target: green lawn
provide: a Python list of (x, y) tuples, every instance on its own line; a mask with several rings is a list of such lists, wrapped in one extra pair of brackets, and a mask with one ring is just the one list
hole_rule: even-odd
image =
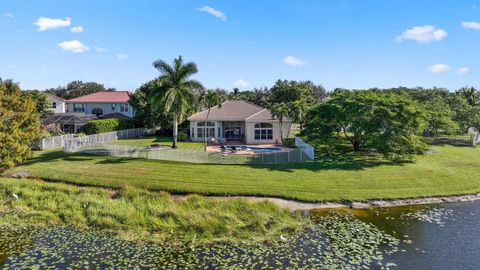
[[(147, 137), (136, 138), (130, 139), (118, 140), (109, 142), (109, 144), (129, 145), (134, 146), (148, 146), (152, 144), (159, 144), (165, 146), (172, 146), (172, 138), (168, 137), (160, 136), (149, 136)], [(178, 149), (193, 150), (203, 150), (205, 145), (201, 142), (177, 142)]]
[(162, 190), (183, 193), (254, 195), (282, 197), (308, 201), (386, 199), (475, 193), (480, 192), (480, 148), (451, 146), (433, 146), (427, 155), (418, 157), (413, 163), (393, 163), (369, 157), (347, 154), (336, 157), (323, 157), (312, 162), (271, 165), (270, 166), (195, 164), (126, 158), (116, 158), (77, 154), (65, 154), (60, 151), (39, 152), (24, 165), (7, 172), (29, 171), (33, 176), (45, 179), (91, 185), (112, 187), (135, 186), (152, 190)]

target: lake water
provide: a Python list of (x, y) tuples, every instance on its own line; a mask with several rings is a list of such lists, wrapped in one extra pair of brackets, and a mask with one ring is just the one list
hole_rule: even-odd
[(169, 269), (226, 269), (230, 268), (245, 269), (307, 269), (336, 266), (340, 269), (357, 269), (362, 265), (372, 269), (380, 269), (384, 267), (391, 269), (480, 269), (480, 201), (476, 202), (385, 208), (379, 208), (368, 210), (340, 209), (333, 213), (327, 210), (312, 211), (311, 215), (316, 224), (309, 229), (295, 236), (285, 238), (273, 243), (252, 245), (230, 244), (203, 246), (189, 245), (177, 247), (170, 247), (152, 243), (128, 242), (97, 232), (81, 232), (71, 228), (49, 228), (35, 231), (0, 228), (0, 268), (11, 269), (66, 269), (104, 268), (127, 269), (137, 267), (144, 269), (154, 268)]

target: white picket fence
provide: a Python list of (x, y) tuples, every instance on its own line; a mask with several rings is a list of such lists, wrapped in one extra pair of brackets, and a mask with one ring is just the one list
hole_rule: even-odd
[(297, 137), (295, 137), (295, 146), (303, 152), (309, 159), (313, 160), (314, 158), (314, 148), (310, 145), (302, 140), (301, 138)]
[(66, 141), (66, 142), (63, 148), (64, 152), (76, 152), (83, 148), (94, 145), (99, 145), (111, 141), (121, 139), (125, 139), (139, 137), (151, 134), (155, 132), (155, 129), (139, 128), (135, 128), (133, 129), (129, 129), (97, 134), (82, 136), (78, 137), (74, 137)]
[(56, 148), (64, 147), (67, 141), (75, 136), (73, 135), (75, 134), (65, 134), (67, 135), (53, 136), (49, 138), (44, 138), (35, 142), (32, 144), (32, 148), (36, 150), (44, 150)]

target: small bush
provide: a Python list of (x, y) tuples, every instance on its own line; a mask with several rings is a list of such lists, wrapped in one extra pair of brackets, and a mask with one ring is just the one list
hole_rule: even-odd
[(85, 132), (87, 135), (103, 133), (121, 130), (134, 128), (134, 123), (132, 120), (116, 119), (103, 119), (99, 120), (93, 120), (88, 122), (85, 126)]
[(283, 145), (287, 147), (295, 147), (295, 138), (284, 138), (283, 141)]
[(184, 142), (189, 140), (189, 134), (188, 136), (187, 132), (181, 131), (179, 132), (178, 132), (177, 136), (177, 140), (181, 142)]

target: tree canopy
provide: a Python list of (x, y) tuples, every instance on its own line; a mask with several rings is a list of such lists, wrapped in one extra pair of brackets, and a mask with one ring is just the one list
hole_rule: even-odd
[(355, 151), (365, 150), (378, 152), (391, 159), (409, 158), (424, 151), (425, 145), (422, 140), (417, 134), (423, 129), (425, 122), (425, 111), (419, 104), (401, 94), (371, 90), (369, 91), (341, 91), (334, 95), (330, 99), (323, 102), (313, 108), (308, 112), (305, 129), (302, 134), (329, 142), (338, 143), (339, 140), (345, 139), (349, 141)]
[(172, 148), (176, 148), (178, 128), (178, 124), (185, 120), (188, 115), (187, 114), (196, 105), (198, 100), (194, 92), (204, 88), (200, 82), (191, 79), (190, 77), (198, 72), (198, 68), (194, 62), (190, 62), (184, 63), (182, 57), (180, 56), (174, 60), (172, 65), (162, 60), (158, 60), (153, 63), (153, 66), (162, 74), (156, 79), (154, 89), (149, 95), (156, 110), (160, 109), (166, 113), (171, 113), (173, 120), (173, 139)]
[(18, 85), (11, 80), (4, 80), (0, 79), (0, 171), (16, 165), (22, 162), (31, 155), (30, 144), (39, 138), (41, 133), (39, 117), (37, 111), (35, 102), (27, 95), (23, 95)]
[(59, 97), (65, 99), (70, 99), (85, 95), (90, 94), (97, 92), (110, 91), (116, 91), (116, 88), (107, 88), (102, 84), (94, 82), (84, 82), (80, 80), (76, 80), (78, 81), (73, 81), (69, 83), (65, 86), (59, 86), (55, 88), (46, 89), (45, 92)]
[(47, 95), (43, 92), (38, 90), (29, 90), (27, 91), (23, 91), (23, 94), (28, 96), (29, 97), (35, 102), (36, 106), (36, 110), (39, 114), (41, 118), (45, 118), (53, 114), (54, 113), (50, 110), (51, 106), (50, 102)]

